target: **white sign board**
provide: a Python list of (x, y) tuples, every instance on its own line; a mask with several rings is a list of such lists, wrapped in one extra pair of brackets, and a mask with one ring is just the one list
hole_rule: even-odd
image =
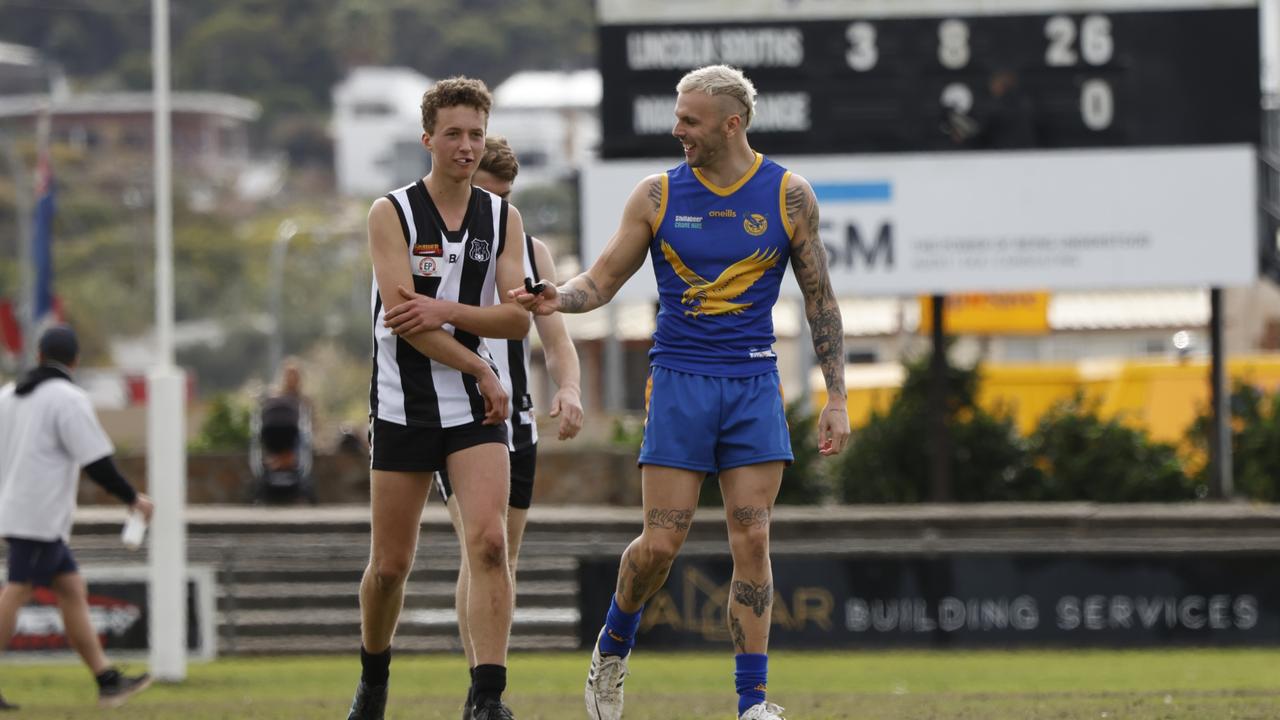
[[(989, 291), (1172, 288), (1247, 285), (1257, 277), (1256, 151), (1250, 146), (1220, 145), (1200, 147), (898, 155), (773, 158), (810, 181), (820, 201), (822, 239), (828, 248), (833, 284), (838, 295), (908, 295)], [(583, 176), (583, 260), (593, 262), (616, 229), (626, 197), (643, 177), (675, 165), (675, 159), (666, 163), (654, 160), (615, 161), (588, 166)], [(657, 297), (652, 268), (648, 262), (620, 291), (620, 296), (637, 300)], [(789, 272), (783, 292), (799, 293)]]

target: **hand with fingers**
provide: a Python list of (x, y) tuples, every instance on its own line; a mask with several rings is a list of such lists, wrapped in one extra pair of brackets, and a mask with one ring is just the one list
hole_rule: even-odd
[(820, 454), (824, 456), (831, 456), (839, 453), (846, 447), (851, 433), (847, 409), (843, 403), (836, 403), (828, 402), (820, 414), (818, 428), (818, 449)]
[(418, 332), (437, 329), (449, 322), (449, 312), (451, 303), (435, 299), (409, 290), (398, 284), (397, 291), (404, 301), (387, 310), (384, 316), (384, 325), (389, 328), (394, 335), (405, 336)]
[(559, 310), (559, 294), (555, 285), (542, 280), (535, 283), (527, 276), (524, 280), (524, 288), (513, 289), (508, 292), (508, 296), (528, 311), (537, 315), (549, 315)]
[(490, 425), (496, 425), (505, 422), (510, 412), (510, 399), (509, 395), (502, 385), (497, 375), (491, 369), (487, 369), (477, 376), (478, 388), (484, 400), (485, 406), (485, 417), (481, 424)]
[(572, 439), (577, 436), (582, 427), (583, 421), (583, 410), (579, 394), (576, 388), (568, 387), (558, 390), (551, 403), (550, 417), (560, 417), (558, 436), (560, 440)]
[(141, 513), (144, 518), (147, 522), (151, 521), (154, 511), (154, 504), (151, 498), (147, 495), (142, 493), (138, 493), (134, 501), (130, 506), (130, 509), (135, 512)]

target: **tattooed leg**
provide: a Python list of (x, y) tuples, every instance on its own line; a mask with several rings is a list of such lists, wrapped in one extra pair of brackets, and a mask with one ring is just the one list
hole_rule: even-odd
[(721, 486), (724, 497), (729, 539), (734, 562), (734, 571), (729, 594), (727, 618), (736, 653), (767, 653), (774, 589), (769, 550), (770, 524), (774, 503), (781, 481), (782, 463), (775, 462), (732, 469), (721, 474)]
[(642, 534), (631, 543), (622, 556), (617, 583), (616, 602), (619, 608), (626, 612), (635, 612), (665, 584), (673, 562), (688, 535), (703, 475), (693, 471), (655, 466), (645, 466), (642, 473), (645, 525)]

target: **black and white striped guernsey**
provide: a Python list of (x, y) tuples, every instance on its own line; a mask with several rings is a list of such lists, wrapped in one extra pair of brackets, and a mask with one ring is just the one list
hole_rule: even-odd
[[(448, 231), (422, 180), (387, 194), (397, 213), (406, 242), (406, 257), (411, 266), (415, 292), (435, 298), (480, 306), (491, 306), (497, 301), (496, 272), (498, 257), (503, 253), (509, 206), (505, 200), (474, 186), (460, 230)], [(474, 377), (428, 358), (383, 325), (383, 308), (375, 276), (372, 295), (374, 353), (370, 395), (370, 417), (402, 425), (433, 428), (452, 427), (484, 420), (484, 401)], [(443, 329), (453, 334), (458, 341), (497, 368), (487, 344), (475, 335), (446, 324)]]
[[(527, 334), (523, 340), (485, 339), (497, 367), (500, 380), (511, 397), (512, 411), (507, 421), (509, 446), (512, 451), (522, 450), (535, 444), (538, 438), (529, 383), (530, 342)], [(532, 236), (525, 233), (524, 275), (536, 281), (541, 279), (534, 257)]]

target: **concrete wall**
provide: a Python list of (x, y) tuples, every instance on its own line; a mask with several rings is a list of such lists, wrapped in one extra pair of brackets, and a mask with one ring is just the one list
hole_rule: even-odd
[[(634, 451), (607, 449), (577, 450), (570, 452), (542, 449), (539, 453), (534, 496), (535, 504), (557, 505), (576, 504), (640, 505), (640, 486)], [(188, 456), (188, 502), (192, 504), (226, 504), (247, 503), (251, 496), (252, 476), (246, 454), (210, 454)], [(368, 503), (368, 459), (367, 455), (338, 452), (315, 456), (312, 471), (320, 504)], [(117, 462), (123, 474), (141, 491), (146, 489), (146, 459), (144, 455), (119, 455)], [(117, 502), (87, 478), (80, 484), (79, 501), (81, 505), (112, 504)]]

